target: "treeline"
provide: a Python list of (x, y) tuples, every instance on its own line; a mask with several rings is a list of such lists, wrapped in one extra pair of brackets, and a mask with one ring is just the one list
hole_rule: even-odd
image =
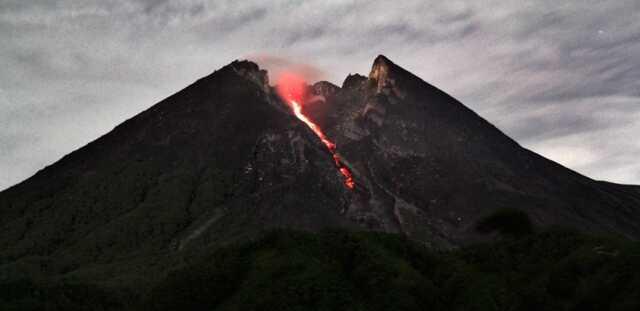
[(503, 212), (480, 225), (482, 231), (504, 230), (505, 235), (494, 242), (470, 246), (451, 251), (434, 251), (402, 236), (378, 233), (358, 233), (338, 231), (311, 233), (281, 230), (272, 232), (260, 239), (216, 250), (175, 268), (158, 283), (137, 293), (127, 294), (97, 287), (91, 283), (51, 283), (23, 280), (0, 284), (0, 310), (313, 310), (599, 310), (640, 310), (640, 243), (617, 238), (591, 236), (564, 229), (551, 229), (536, 233), (529, 229), (511, 227), (514, 231), (491, 228), (507, 219), (523, 221), (522, 214)]

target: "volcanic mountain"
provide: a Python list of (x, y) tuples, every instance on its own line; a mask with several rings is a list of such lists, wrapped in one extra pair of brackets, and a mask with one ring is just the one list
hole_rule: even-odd
[[(256, 236), (267, 229), (284, 227), (312, 231), (333, 228), (397, 233), (435, 247), (450, 248), (483, 239), (476, 229), (479, 220), (497, 210), (508, 208), (525, 212), (536, 226), (563, 225), (590, 232), (612, 233), (636, 239), (640, 236), (640, 187), (592, 180), (525, 149), (454, 98), (398, 66), (383, 56), (376, 57), (369, 76), (349, 75), (340, 87), (324, 81), (307, 86), (296, 98), (284, 96), (269, 84), (267, 73), (250, 61), (235, 61), (117, 126), (111, 132), (70, 154), (26, 180), (0, 193), (0, 263), (3, 271), (26, 266), (46, 272), (93, 271), (108, 266), (122, 273), (119, 261), (133, 265), (137, 258), (164, 258)], [(308, 117), (307, 123), (296, 113), (292, 100), (298, 100), (301, 115)]]

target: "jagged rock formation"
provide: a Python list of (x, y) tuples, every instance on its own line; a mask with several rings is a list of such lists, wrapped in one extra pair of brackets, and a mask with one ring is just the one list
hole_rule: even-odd
[(0, 272), (14, 269), (19, 261), (53, 273), (89, 269), (93, 265), (117, 266), (117, 262), (190, 252), (212, 245), (254, 236), (264, 229), (280, 227), (314, 230), (331, 227), (401, 233), (428, 244), (447, 247), (468, 243), (480, 238), (473, 228), (478, 219), (503, 206), (525, 210), (537, 225), (569, 225), (583, 230), (609, 232), (637, 239), (640, 235), (640, 188), (591, 180), (523, 148), (458, 101), (381, 56), (375, 60), (370, 76), (348, 75), (341, 88), (325, 81), (312, 85), (309, 100), (324, 104), (308, 106), (307, 111), (336, 143), (342, 159), (355, 175), (356, 190), (345, 189), (331, 155), (317, 137), (291, 114), (289, 107), (272, 91), (265, 72), (249, 61), (236, 61), (188, 87), (120, 125), (111, 132), (44, 169), (22, 183), (0, 193)]
[(365, 223), (373, 229), (403, 233), (416, 238), (447, 245), (458, 244), (478, 238), (474, 228), (477, 221), (491, 210), (504, 207), (523, 209), (540, 225), (566, 225), (593, 231), (614, 232), (631, 237), (639, 237), (640, 198), (638, 187), (617, 185), (591, 180), (523, 148), (485, 120), (450, 96), (396, 65), (382, 55), (375, 60), (368, 79), (356, 75), (347, 77), (341, 89), (325, 104), (332, 109), (325, 121), (328, 135), (334, 139), (342, 156), (352, 169), (365, 194), (352, 201), (347, 216)]

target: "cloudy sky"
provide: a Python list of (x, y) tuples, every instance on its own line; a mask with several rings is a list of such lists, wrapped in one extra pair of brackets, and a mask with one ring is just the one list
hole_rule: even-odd
[(640, 183), (640, 2), (636, 0), (596, 1), (429, 1), (239, 1), (61, 0), (0, 0), (0, 190), (9, 187), (110, 130), (116, 125), (199, 78), (238, 58), (254, 58), (274, 66), (283, 60), (321, 70), (316, 72), (318, 77), (339, 84), (350, 71), (367, 74), (375, 56), (381, 54), (456, 97), (528, 148), (593, 178), (625, 183)]

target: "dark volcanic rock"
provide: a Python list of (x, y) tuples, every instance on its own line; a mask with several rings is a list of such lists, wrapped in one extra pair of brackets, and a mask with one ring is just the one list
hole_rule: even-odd
[(271, 92), (266, 79), (266, 73), (250, 62), (234, 62), (188, 87), (120, 125), (109, 133), (39, 172), (34, 176), (0, 194), (0, 262), (7, 262), (27, 256), (48, 256), (69, 266), (75, 266), (100, 259), (107, 262), (123, 256), (129, 256), (216, 242), (228, 242), (253, 235), (266, 228), (284, 226), (312, 230), (328, 227), (350, 227), (348, 221), (341, 214), (351, 194), (342, 184), (341, 175), (336, 170), (331, 155), (313, 133), (292, 115), (287, 107)]
[(288, 227), (314, 231), (329, 227), (372, 230), (401, 233), (428, 244), (451, 247), (479, 239), (474, 227), (479, 219), (501, 208), (515, 208), (526, 212), (536, 225), (569, 225), (583, 230), (615, 233), (636, 239), (640, 234), (640, 188), (593, 181), (525, 149), (455, 99), (380, 56), (375, 61), (369, 77), (349, 75), (341, 88), (325, 81), (312, 85), (308, 102), (318, 101), (306, 109), (335, 143), (343, 161), (355, 175), (356, 190), (347, 190), (328, 150), (305, 124), (297, 120), (269, 86), (266, 73), (250, 62), (235, 61), (116, 127), (113, 131), (51, 165), (25, 181), (0, 193), (0, 262), (5, 272), (23, 264), (48, 272), (93, 271), (92, 265), (111, 265), (120, 274), (118, 262), (131, 262), (136, 258), (169, 258), (215, 244), (252, 237), (269, 228)]
[(640, 192), (638, 187), (618, 185), (591, 180), (523, 148), (492, 125), (450, 96), (396, 65), (382, 55), (375, 59), (368, 81), (358, 84), (345, 81), (345, 87), (326, 104), (335, 110), (329, 113), (328, 135), (334, 139), (344, 159), (352, 168), (361, 191), (367, 194), (353, 200), (346, 214), (354, 220), (365, 222), (377, 230), (398, 231), (421, 240), (455, 245), (476, 239), (475, 225), (480, 218), (499, 208), (513, 208), (525, 210), (537, 225), (567, 225), (591, 231), (612, 232), (635, 238), (640, 235)]
[(361, 87), (364, 83), (368, 80), (367, 77), (357, 74), (349, 74), (344, 81), (342, 85), (343, 90), (344, 89), (352, 89)]

